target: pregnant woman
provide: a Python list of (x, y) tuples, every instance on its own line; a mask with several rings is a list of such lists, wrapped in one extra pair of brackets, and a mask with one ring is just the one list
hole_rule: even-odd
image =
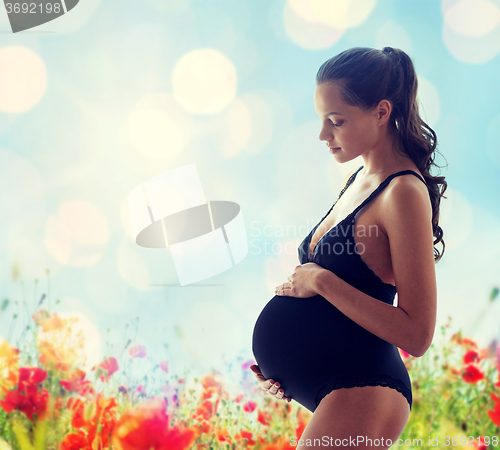
[[(325, 62), (317, 72), (314, 105), (323, 125), (318, 138), (326, 143), (337, 162), (343, 164), (361, 155), (364, 164), (347, 175), (343, 188), (333, 206), (297, 248), (300, 264), (282, 285), (276, 287), (276, 295), (266, 305), (255, 324), (252, 346), (257, 365), (250, 366), (262, 389), (280, 399), (293, 399), (314, 413), (303, 433), (290, 442), (298, 448), (321, 446), (387, 449), (399, 438), (408, 420), (412, 403), (411, 381), (397, 347), (416, 357), (423, 356), (432, 342), (436, 321), (437, 295), (435, 264), (442, 256), (433, 246), (441, 241), (444, 250), (443, 231), (438, 225), (440, 201), (447, 187), (445, 178), (430, 175), (437, 146), (436, 133), (420, 118), (417, 101), (417, 79), (413, 64), (408, 55), (399, 49), (387, 47), (383, 49), (353, 48), (345, 51)], [(392, 305), (397, 291), (397, 306)]]

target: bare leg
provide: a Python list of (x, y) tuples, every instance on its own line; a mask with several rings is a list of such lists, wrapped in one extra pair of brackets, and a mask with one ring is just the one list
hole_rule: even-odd
[[(380, 450), (386, 450), (397, 441), (404, 429), (410, 415), (410, 407), (405, 397), (395, 389), (379, 386), (366, 386), (335, 390), (325, 396), (311, 418), (298, 442), (297, 449), (316, 448), (355, 448), (359, 450), (375, 449)], [(371, 443), (367, 438), (372, 439)]]

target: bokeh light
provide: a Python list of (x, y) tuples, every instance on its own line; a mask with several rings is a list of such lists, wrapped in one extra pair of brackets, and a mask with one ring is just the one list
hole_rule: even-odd
[(487, 34), (494, 30), (500, 23), (500, 9), (492, 2), (484, 0), (462, 0), (455, 3), (445, 10), (444, 17), (445, 25), (449, 27), (453, 32), (466, 36), (479, 37)]
[(172, 73), (172, 84), (174, 96), (182, 107), (193, 114), (215, 114), (223, 110), (234, 98), (236, 94), (237, 80), (236, 70), (233, 64), (227, 57), (217, 50), (208, 48), (204, 49), (193, 50), (187, 53), (177, 62)]
[(473, 64), (482, 64), (494, 58), (500, 51), (500, 7), (491, 2), (484, 0), (461, 0), (457, 1), (443, 0), (442, 5), (443, 17), (443, 40), (446, 46), (453, 56), (460, 61)]
[(45, 234), (45, 243), (49, 252), (60, 264), (79, 267), (92, 266), (103, 256), (104, 246), (109, 238), (107, 219), (101, 211), (93, 204), (85, 200), (74, 200), (62, 203), (56, 214), (50, 216), (47, 220)]
[[(297, 45), (308, 50), (316, 50), (329, 48), (337, 42), (344, 34), (345, 28), (333, 28), (329, 25), (315, 21), (310, 21), (306, 19), (311, 15), (300, 15), (305, 9), (299, 9), (300, 13), (293, 9), (290, 2), (287, 2), (284, 7), (283, 14), (284, 27), (289, 38)], [(315, 15), (312, 19), (315, 20)]]
[(440, 100), (438, 92), (435, 86), (428, 80), (418, 74), (418, 91), (417, 96), (421, 106), (419, 109), (420, 114), (424, 120), (431, 128), (435, 126), (440, 117)]
[(345, 29), (358, 26), (366, 20), (373, 10), (376, 4), (376, 0), (337, 0), (333, 2), (329, 0), (289, 0), (289, 4), (296, 14), (300, 16), (307, 21), (313, 23), (323, 23), (333, 28), (340, 29)]
[(381, 49), (388, 46), (391, 47), (401, 49), (411, 57), (412, 53), (412, 41), (407, 31), (400, 25), (393, 20), (387, 20), (382, 26), (376, 34), (375, 43), (375, 48)]
[(13, 46), (0, 48), (0, 94), (0, 110), (5, 112), (14, 113), (19, 113), (27, 111), (34, 107), (38, 103), (45, 93), (47, 84), (47, 76), (45, 64), (41, 58), (29, 48), (22, 46)]
[(126, 126), (129, 140), (136, 150), (143, 156), (150, 158), (163, 158), (174, 159), (183, 149), (191, 137), (192, 129), (191, 117), (181, 109), (171, 93), (158, 92), (144, 96), (139, 100), (130, 114)]
[(82, 362), (81, 366), (83, 370), (88, 372), (92, 367), (100, 362), (102, 358), (101, 347), (101, 339), (99, 331), (89, 318), (80, 312), (70, 312), (57, 313), (63, 319), (74, 318), (79, 319), (71, 324), (72, 333), (75, 335), (81, 334), (84, 339), (84, 344), (83, 353), (85, 357), (85, 362)]
[(226, 157), (234, 157), (246, 146), (252, 134), (257, 132), (252, 123), (252, 118), (249, 109), (244, 101), (236, 98), (228, 107), (225, 111), (220, 131), (217, 136), (219, 149), (220, 153)]

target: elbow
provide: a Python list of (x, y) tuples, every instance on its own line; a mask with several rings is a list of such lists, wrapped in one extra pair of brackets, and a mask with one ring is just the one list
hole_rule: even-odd
[(408, 347), (412, 350), (407, 353), (415, 357), (422, 357), (427, 351), (430, 347), (433, 339), (433, 333), (429, 333), (426, 335), (424, 335), (420, 332), (412, 341), (411, 345)]
[(415, 357), (419, 357), (423, 356), (426, 352), (428, 348), (429, 347), (418, 347), (420, 348), (416, 348), (410, 352), (407, 352), (411, 355)]

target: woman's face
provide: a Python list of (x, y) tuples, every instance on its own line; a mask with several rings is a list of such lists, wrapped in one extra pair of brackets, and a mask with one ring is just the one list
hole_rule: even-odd
[(377, 124), (377, 115), (376, 108), (371, 112), (367, 112), (358, 107), (349, 105), (341, 99), (339, 86), (332, 84), (320, 84), (316, 87), (314, 102), (316, 111), (322, 121), (322, 126), (319, 139), (326, 142), (328, 146), (334, 148), (333, 153), (339, 162), (348, 162), (376, 146), (380, 130)]

